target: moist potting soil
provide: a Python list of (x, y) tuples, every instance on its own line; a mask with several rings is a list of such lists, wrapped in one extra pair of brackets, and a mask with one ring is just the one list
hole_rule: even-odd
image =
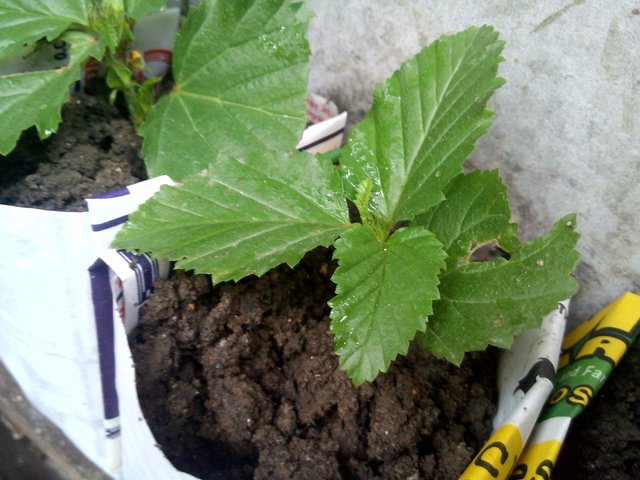
[[(176, 467), (203, 478), (417, 478), (456, 479), (491, 432), (490, 421), (496, 401), (494, 379), (497, 355), (495, 350), (468, 354), (460, 369), (413, 348), (374, 382), (355, 389), (339, 368), (328, 329), (328, 299), (333, 295), (331, 250), (317, 249), (306, 256), (296, 268), (280, 267), (259, 278), (212, 287), (208, 277), (177, 273), (157, 287), (142, 315), (141, 324), (130, 338), (138, 373), (138, 387), (143, 411), (161, 448)], [(72, 211), (84, 210), (83, 198), (143, 180), (146, 176), (139, 152), (140, 142), (129, 121), (101, 97), (82, 96), (65, 107), (59, 133), (43, 143), (30, 131), (0, 170), (0, 203)], [(640, 475), (640, 387), (640, 347), (633, 347), (583, 415), (576, 419), (553, 474), (556, 478), (631, 479)]]

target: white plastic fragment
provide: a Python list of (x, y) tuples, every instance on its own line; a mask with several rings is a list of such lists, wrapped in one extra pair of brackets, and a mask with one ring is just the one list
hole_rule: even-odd
[(536, 376), (545, 375), (552, 381), (558, 364), (570, 301), (566, 300), (559, 303), (555, 311), (544, 317), (540, 328), (528, 330), (517, 336), (511, 349), (502, 352), (497, 374), (497, 381), (499, 393), (499, 399), (496, 413), (493, 420), (494, 430), (501, 426), (522, 401), (528, 388), (535, 382)]
[(325, 153), (336, 149), (341, 146), (347, 119), (347, 111), (316, 124), (311, 125), (305, 129), (301, 141), (297, 144), (297, 149), (307, 151), (310, 153)]
[(180, 24), (180, 8), (173, 7), (145, 16), (134, 25), (134, 37), (133, 48), (142, 52), (145, 65), (143, 72), (137, 72), (138, 80), (154, 77), (163, 77), (170, 67), (174, 40)]
[(0, 60), (0, 75), (5, 75), (18, 74), (35, 71), (54, 70), (68, 65), (69, 61), (69, 45), (63, 41), (57, 41), (37, 47), (29, 46), (25, 46), (13, 55)]

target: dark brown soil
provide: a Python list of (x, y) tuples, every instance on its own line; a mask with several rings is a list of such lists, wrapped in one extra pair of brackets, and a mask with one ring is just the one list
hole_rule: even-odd
[[(205, 478), (285, 478), (289, 479), (366, 478), (456, 478), (488, 435), (495, 397), (493, 379), (496, 363), (495, 352), (469, 354), (460, 369), (413, 349), (372, 384), (355, 389), (338, 367), (328, 326), (326, 301), (332, 295), (330, 251), (319, 249), (309, 254), (296, 269), (281, 267), (260, 278), (212, 288), (207, 277), (178, 274), (158, 286), (143, 315), (142, 324), (131, 339), (139, 374), (138, 383), (144, 413), (165, 453), (181, 469)], [(17, 151), (8, 158), (0, 158), (0, 203), (75, 211), (84, 209), (84, 198), (146, 178), (139, 154), (139, 141), (125, 117), (100, 99), (84, 96), (65, 107), (60, 133), (42, 144), (31, 131), (25, 135)], [(555, 472), (555, 478), (614, 479), (640, 479), (640, 346), (636, 345), (572, 429)]]
[(395, 478), (456, 479), (488, 436), (495, 402), (493, 376), (496, 366), (494, 353), (471, 354), (461, 369), (414, 349), (371, 384), (356, 389), (338, 367), (329, 330), (327, 301), (332, 295), (330, 252), (321, 248), (309, 254), (296, 269), (281, 267), (258, 279), (254, 278), (212, 289), (209, 277), (178, 275), (158, 286), (145, 311), (135, 339), (134, 359), (139, 367), (138, 387), (145, 411), (157, 439), (177, 467), (204, 478), (252, 478), (270, 479)]
[(0, 203), (51, 210), (76, 211), (86, 211), (85, 198), (135, 183), (147, 178), (142, 159), (139, 155), (140, 140), (128, 119), (121, 114), (118, 109), (95, 97), (82, 95), (69, 102), (63, 109), (63, 121), (57, 134), (43, 142), (39, 142), (34, 129), (27, 131), (16, 149), (6, 158), (0, 157)]

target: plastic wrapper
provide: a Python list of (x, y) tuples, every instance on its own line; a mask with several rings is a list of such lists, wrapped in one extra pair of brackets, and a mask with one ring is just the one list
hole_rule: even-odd
[(335, 103), (320, 95), (312, 93), (310, 93), (307, 99), (307, 104), (306, 115), (308, 120), (313, 124), (319, 123), (339, 115), (339, 110)]
[(298, 150), (307, 151), (310, 153), (325, 153), (338, 148), (342, 145), (345, 126), (347, 119), (347, 112), (343, 112), (335, 117), (326, 120), (316, 124), (310, 125), (303, 133), (303, 137), (297, 146)]

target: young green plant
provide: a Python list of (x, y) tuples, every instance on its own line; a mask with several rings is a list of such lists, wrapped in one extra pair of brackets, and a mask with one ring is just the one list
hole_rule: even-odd
[[(521, 245), (512, 222), (505, 187), (496, 171), (463, 173), (462, 165), (478, 138), (489, 129), (493, 116), (485, 104), (503, 81), (497, 74), (503, 43), (491, 26), (475, 27), (441, 38), (417, 54), (375, 90), (371, 111), (353, 130), (336, 169), (329, 160), (293, 149), (304, 127), (304, 107), (308, 50), (304, 33), (308, 17), (296, 2), (258, 0), (254, 2), (208, 1), (191, 12), (174, 48), (176, 89), (153, 107), (142, 129), (147, 166), (153, 174), (167, 173), (180, 183), (163, 188), (137, 211), (115, 241), (114, 247), (147, 251), (176, 261), (176, 268), (210, 274), (215, 283), (261, 274), (282, 263), (294, 266), (312, 247), (334, 245), (336, 295), (331, 301), (331, 325), (341, 366), (356, 385), (373, 380), (400, 354), (406, 354), (411, 341), (459, 365), (465, 352), (493, 345), (508, 348), (517, 333), (539, 325), (543, 316), (577, 290), (571, 274), (577, 261), (575, 219), (570, 215), (559, 220), (546, 235)], [(510, 254), (510, 259), (473, 262), (474, 249), (493, 242)], [(354, 224), (349, 217), (347, 201), (356, 205), (361, 221)]]
[[(150, 89), (157, 79), (150, 79), (140, 84), (132, 79), (132, 68), (141, 67), (140, 60), (132, 64), (127, 48), (132, 38), (131, 24), (143, 16), (161, 9), (165, 4), (165, 0), (53, 0), (44, 2), (36, 0), (0, 0), (0, 96), (0, 154), (6, 155), (13, 149), (22, 131), (35, 125), (42, 139), (55, 132), (61, 120), (60, 108), (69, 98), (70, 87), (81, 78), (82, 69), (89, 59), (104, 60), (107, 68), (107, 82), (111, 88), (124, 94), (134, 122), (141, 123), (153, 100)], [(44, 69), (36, 64), (35, 70), (24, 71), (22, 59), (36, 54), (52, 44), (65, 47), (54, 55), (64, 55), (68, 61), (57, 69)]]

